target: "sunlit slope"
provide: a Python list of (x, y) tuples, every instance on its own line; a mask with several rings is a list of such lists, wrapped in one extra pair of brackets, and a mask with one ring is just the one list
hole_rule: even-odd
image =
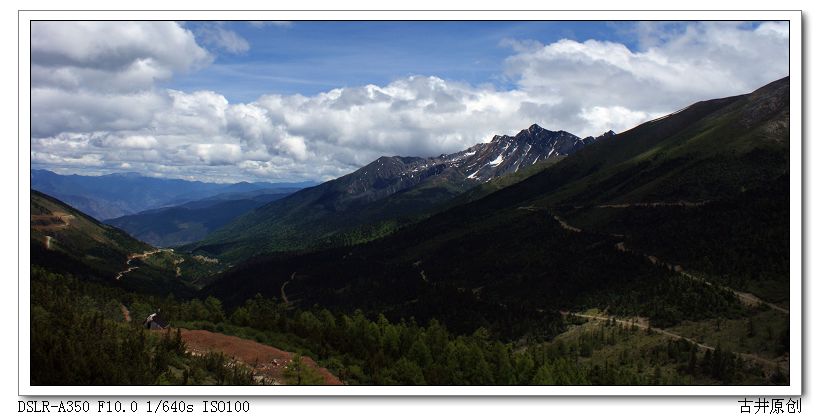
[(186, 294), (193, 290), (176, 273), (175, 264), (178, 260), (173, 253), (160, 251), (149, 245), (134, 239), (121, 230), (101, 223), (64, 203), (45, 194), (32, 190), (30, 199), (31, 265), (41, 266), (58, 273), (69, 273), (82, 278), (106, 282), (132, 289), (152, 292)]
[[(650, 262), (642, 254), (653, 255), (652, 247), (640, 246), (638, 254), (617, 249), (619, 243), (635, 244), (638, 235), (657, 234), (655, 229), (629, 228), (611, 233), (598, 230), (606, 221), (562, 228), (553, 215), (569, 215), (569, 224), (579, 218), (575, 211), (608, 204), (722, 200), (709, 215), (728, 218), (740, 198), (748, 198), (761, 206), (787, 204), (782, 192), (770, 194), (758, 191), (782, 183), (787, 167), (788, 78), (748, 95), (700, 102), (667, 117), (644, 124), (612, 138), (601, 140), (524, 180), (476, 200), (455, 207), (368, 244), (301, 255), (282, 255), (264, 258), (234, 268), (206, 290), (233, 303), (258, 293), (280, 296), (284, 288), (290, 301), (392, 313), (396, 316), (438, 317), (465, 329), (486, 326), (515, 333), (514, 316), (537, 320), (538, 311), (555, 311), (561, 308), (601, 306), (625, 313), (648, 316), (661, 323), (672, 324), (685, 317), (735, 316), (740, 305), (732, 294)], [(743, 220), (749, 239), (774, 248), (767, 255), (782, 264), (788, 245), (777, 224), (753, 216)], [(699, 245), (687, 240), (687, 248), (696, 253), (717, 249), (731, 239), (723, 235)], [(698, 218), (680, 217), (677, 227), (696, 229)], [(654, 245), (674, 246), (674, 233), (656, 237)]]

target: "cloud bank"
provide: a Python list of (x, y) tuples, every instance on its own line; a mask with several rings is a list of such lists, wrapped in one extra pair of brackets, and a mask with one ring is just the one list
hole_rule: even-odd
[(581, 136), (596, 135), (610, 129), (621, 131), (699, 100), (745, 93), (788, 74), (788, 23), (766, 23), (753, 27), (738, 23), (695, 23), (673, 29), (661, 24), (640, 24), (636, 31), (641, 47), (633, 51), (623, 44), (598, 40), (576, 41), (564, 39), (547, 45), (532, 41), (508, 40), (511, 55), (506, 59), (504, 75), (514, 87), (502, 90), (488, 85), (477, 86), (425, 74), (401, 78), (387, 84), (338, 88), (311, 96), (265, 93), (253, 102), (231, 103), (217, 91), (177, 91), (160, 87), (175, 74), (194, 71), (213, 62), (215, 53), (246, 53), (252, 46), (244, 38), (218, 25), (194, 33), (175, 22), (33, 22), (32, 27), (32, 161), (35, 166), (84, 174), (126, 170), (152, 175), (222, 181), (328, 179), (345, 174), (383, 155), (427, 156), (459, 150), (491, 138), (495, 134), (511, 134), (534, 123), (553, 130), (565, 130)]

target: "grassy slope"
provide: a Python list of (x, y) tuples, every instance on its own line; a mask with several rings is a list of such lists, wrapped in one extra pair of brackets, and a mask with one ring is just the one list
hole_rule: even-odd
[(127, 254), (151, 250), (151, 246), (134, 239), (118, 229), (101, 223), (56, 199), (36, 191), (32, 190), (30, 206), (32, 216), (52, 216), (64, 213), (74, 218), (68, 219), (69, 225), (62, 228), (60, 221), (54, 221), (52, 227), (33, 223), (36, 219), (32, 217), (31, 239), (45, 246), (46, 236), (52, 236), (51, 245), (55, 250), (86, 261), (94, 267), (113, 274), (120, 270), (127, 258)]
[(279, 251), (317, 249), (362, 243), (386, 236), (401, 228), (417, 222), (437, 212), (462, 203), (480, 198), (494, 191), (518, 182), (541, 171), (555, 162), (551, 160), (527, 168), (515, 173), (472, 188), (456, 173), (431, 177), (417, 185), (384, 198), (373, 201), (348, 201), (339, 206), (338, 195), (343, 192), (344, 184), (331, 182), (303, 191), (284, 200), (267, 205), (245, 215), (213, 233), (201, 242), (189, 245), (184, 249), (212, 256), (218, 256), (229, 261), (240, 261), (255, 255)]
[[(130, 254), (155, 250), (151, 246), (135, 239), (119, 229), (101, 223), (56, 199), (36, 191), (32, 190), (30, 207), (32, 216), (31, 239), (31, 266), (37, 265), (58, 273), (68, 273), (88, 279), (105, 282), (134, 290), (150, 292), (172, 293), (188, 296), (195, 290), (189, 284), (176, 277), (172, 259), (162, 259), (163, 254), (143, 260), (133, 260), (131, 265), (140, 267), (127, 274), (126, 278), (117, 281), (113, 278), (117, 273), (127, 268), (126, 262)], [(70, 215), (67, 226), (55, 216)], [(47, 247), (47, 237), (51, 237), (50, 248)]]
[[(619, 301), (593, 294), (629, 289), (639, 291), (620, 298), (641, 303), (640, 290), (649, 290), (655, 300), (674, 301), (675, 297), (665, 295), (667, 288), (685, 285), (681, 281), (656, 289), (645, 289), (633, 282), (652, 282), (650, 276), (668, 276), (612, 249), (616, 240), (604, 235), (571, 235), (558, 227), (546, 212), (528, 212), (517, 208), (533, 205), (555, 209), (576, 204), (586, 206), (609, 202), (720, 198), (732, 190), (739, 196), (745, 188), (764, 186), (786, 169), (785, 144), (779, 140), (782, 132), (771, 135), (771, 122), (789, 111), (780, 106), (749, 119), (748, 114), (789, 88), (787, 79), (762, 89), (758, 94), (700, 102), (670, 116), (643, 125), (590, 146), (531, 177), (472, 202), (462, 204), (366, 245), (296, 256), (284, 254), (255, 261), (236, 268), (207, 290), (235, 302), (259, 292), (275, 295), (294, 272), (297, 277), (288, 284), (289, 296), (307, 302), (391, 312), (397, 316), (451, 314), (451, 323), (463, 318), (477, 325), (488, 324), (487, 320), (499, 306), (514, 303), (523, 310), (539, 304), (549, 308), (569, 306), (574, 302)], [(659, 304), (650, 303), (632, 308), (661, 314)], [(787, 244), (775, 235), (762, 234), (758, 237), (774, 245)], [(724, 305), (710, 312), (722, 313), (734, 310), (732, 305)], [(719, 307), (721, 294), (713, 294), (710, 307)], [(728, 169), (728, 174), (712, 175), (714, 169)], [(461, 305), (465, 314), (456, 313), (453, 305)], [(687, 305), (682, 305), (675, 313), (685, 313)], [(678, 318), (673, 315), (663, 319), (670, 323)], [(684, 288), (707, 293), (707, 288)], [(447, 298), (450, 305), (436, 307)], [(427, 282), (419, 275), (424, 270)]]
[[(690, 369), (687, 354), (676, 357), (670, 354), (669, 344), (675, 342), (672, 338), (659, 333), (618, 323), (611, 325), (604, 321), (579, 319), (574, 325), (570, 325), (566, 332), (542, 345), (547, 348), (558, 346), (571, 355), (579, 355), (578, 364), (585, 368), (608, 368), (637, 375), (628, 383), (644, 385), (660, 384), (665, 385), (716, 385), (722, 383), (709, 374), (709, 369), (703, 368), (702, 361), (706, 350), (700, 349), (695, 354), (696, 360), (694, 368)], [(689, 322), (668, 329), (672, 332), (691, 337), (712, 346), (720, 345), (722, 349), (734, 352), (756, 352), (773, 347), (776, 341), (764, 341), (751, 348), (738, 345), (737, 338), (733, 338), (736, 332), (742, 333), (741, 338), (746, 339), (745, 331), (734, 331), (735, 326), (743, 325), (744, 320), (722, 320), (723, 331), (715, 331), (714, 320), (698, 322)], [(772, 378), (771, 369), (747, 359), (728, 384), (751, 385), (782, 384)], [(592, 345), (585, 352), (582, 344)]]
[[(788, 79), (766, 87), (751, 95), (741, 97), (658, 143), (648, 151), (623, 153), (614, 163), (579, 180), (569, 183), (534, 201), (538, 205), (553, 207), (570, 222), (582, 228), (607, 233), (623, 234), (628, 244), (718, 282), (751, 292), (775, 302), (788, 303), (788, 211), (789, 207), (788, 176)], [(594, 205), (640, 202), (673, 202), (677, 201), (707, 202), (701, 206), (684, 207), (676, 206), (614, 208), (599, 208)], [(612, 149), (592, 146), (589, 151), (601, 153)], [(623, 140), (630, 139), (628, 131)]]

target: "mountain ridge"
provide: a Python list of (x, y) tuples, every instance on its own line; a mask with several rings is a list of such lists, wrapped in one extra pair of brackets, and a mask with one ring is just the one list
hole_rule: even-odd
[(104, 220), (136, 213), (150, 209), (176, 205), (226, 192), (244, 192), (260, 189), (270, 189), (294, 187), (301, 188), (315, 182), (288, 183), (244, 182), (223, 184), (179, 179), (159, 178), (145, 176), (132, 172), (110, 174), (97, 176), (69, 175), (61, 175), (45, 169), (31, 169), (31, 188), (57, 198), (99, 220)]
[[(265, 252), (306, 249), (317, 246), (338, 244), (334, 239), (348, 231), (358, 235), (353, 241), (366, 240), (382, 234), (399, 225), (414, 221), (415, 217), (427, 215), (437, 206), (474, 187), (516, 172), (524, 168), (572, 154), (599, 139), (590, 137), (583, 139), (564, 131), (551, 131), (534, 124), (514, 136), (496, 135), (488, 143), (480, 143), (458, 152), (431, 157), (383, 156), (349, 174), (297, 192), (289, 196), (260, 207), (226, 225), (199, 242), (185, 248), (214, 256), (224, 256), (235, 261)], [(359, 232), (357, 226), (375, 227), (373, 231)], [(609, 132), (598, 138), (614, 137), (614, 133)]]
[[(763, 299), (788, 302), (788, 281), (788, 194), (782, 185), (788, 182), (788, 131), (769, 128), (788, 118), (788, 104), (776, 105), (788, 91), (788, 77), (746, 95), (699, 102), (668, 116), (620, 133), (615, 140), (602, 140), (517, 183), (433, 215), (387, 236), (361, 244), (302, 253), (281, 253), (256, 258), (228, 270), (204, 291), (228, 303), (240, 302), (257, 293), (276, 296), (287, 281), (288, 300), (389, 314), (393, 320), (412, 315), (421, 320), (436, 317), (468, 334), (481, 326), (518, 335), (515, 323), (500, 318), (514, 309), (520, 316), (531, 316), (536, 310), (557, 311), (563, 308), (605, 307), (671, 324), (697, 312), (704, 319), (717, 312), (708, 308), (693, 309), (693, 303), (720, 299), (727, 311), (741, 307), (736, 298), (704, 283), (676, 275), (673, 270), (617, 249), (620, 241), (644, 253), (660, 253), (668, 262), (716, 283), (749, 291)], [(749, 108), (771, 108), (746, 128), (740, 124)], [(663, 293), (661, 303), (646, 303), (636, 292), (656, 297)], [(616, 208), (598, 205), (618, 202), (644, 203)], [(738, 273), (737, 258), (752, 265)], [(689, 200), (708, 201), (692, 205), (669, 203)], [(558, 214), (575, 230), (562, 227)], [(715, 169), (728, 169), (731, 174), (714, 174)], [(630, 201), (608, 190), (620, 190)], [(681, 297), (680, 290), (693, 292)], [(699, 222), (710, 226), (698, 229)]]
[(253, 209), (275, 200), (282, 198), (297, 190), (293, 188), (282, 188), (278, 189), (263, 189), (245, 192), (228, 192), (174, 206), (152, 209), (103, 221), (104, 223), (118, 227), (135, 237), (158, 247), (171, 247), (191, 243), (203, 238), (211, 231), (220, 227), (235, 218)]

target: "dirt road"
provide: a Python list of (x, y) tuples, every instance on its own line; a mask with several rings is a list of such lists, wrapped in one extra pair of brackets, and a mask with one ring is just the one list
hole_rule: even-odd
[(56, 211), (49, 214), (41, 214), (31, 215), (31, 225), (32, 229), (42, 232), (57, 231), (67, 228), (76, 217), (64, 212)]
[(702, 201), (687, 201), (665, 202), (630, 203), (596, 205), (595, 208), (619, 208), (642, 207), (648, 207), (652, 208), (661, 207), (696, 207), (705, 205), (712, 201), (708, 200)]
[[(41, 232), (54, 232), (63, 230), (70, 226), (71, 221), (75, 219), (75, 216), (62, 212), (56, 211), (51, 214), (31, 215), (31, 229)], [(52, 243), (55, 239), (50, 235), (46, 235), (44, 239), (44, 243), (47, 250), (53, 250)]]
[(180, 258), (176, 260), (174, 260), (174, 261), (176, 277), (178, 278), (182, 277), (181, 267), (180, 265), (184, 262), (184, 258)]
[[(772, 309), (785, 314), (789, 314), (789, 310), (770, 302), (765, 301), (750, 293), (737, 290), (727, 286), (718, 285), (703, 278), (692, 274), (685, 271), (681, 265), (675, 265), (663, 261), (655, 256), (635, 250), (626, 246), (624, 241), (615, 244), (615, 248), (619, 251), (633, 254), (644, 257), (653, 264), (664, 266), (684, 277), (704, 283), (708, 285), (730, 291), (736, 296), (741, 303), (750, 307), (756, 307), (762, 304), (766, 305)], [(552, 218), (564, 229), (576, 233), (584, 232), (580, 228), (574, 227), (558, 216), (553, 213)], [(642, 205), (647, 206), (669, 206), (669, 204), (691, 204), (687, 206), (692, 206), (696, 204), (705, 204), (706, 202), (700, 203), (683, 201), (676, 203), (647, 203)], [(534, 211), (540, 210), (534, 207), (519, 207), (519, 209)], [(609, 234), (610, 237), (617, 238), (624, 238), (623, 234)]]
[(115, 276), (115, 280), (120, 280), (124, 275), (129, 273), (134, 270), (140, 268), (137, 266), (131, 266), (130, 265), (132, 260), (139, 259), (144, 259), (161, 252), (173, 252), (173, 249), (156, 249), (156, 250), (140, 253), (134, 253), (129, 255), (126, 262), (126, 266), (130, 266), (125, 270), (118, 272)]
[(701, 282), (707, 285), (715, 287), (732, 292), (738, 299), (742, 303), (750, 307), (756, 307), (764, 304), (775, 310), (785, 314), (789, 314), (789, 310), (772, 303), (765, 301), (750, 293), (739, 291), (727, 286), (719, 285), (687, 272), (679, 265), (675, 265), (662, 261), (654, 256), (639, 252), (626, 246), (624, 242), (620, 242), (615, 245), (616, 249), (622, 252), (631, 253), (644, 257), (653, 264), (664, 266), (680, 275), (696, 281)]
[[(219, 351), (254, 369), (255, 373), (261, 377), (261, 381), (265, 384), (281, 385), (286, 384), (284, 373), (285, 367), (292, 361), (293, 353), (285, 351), (253, 341), (233, 336), (202, 330), (193, 330), (181, 329), (181, 335), (189, 351), (194, 354), (204, 354), (210, 351)], [(318, 371), (322, 375), (325, 385), (343, 385), (341, 381), (326, 369), (321, 367), (311, 358), (302, 356), (302, 363)]]
[(294, 271), (290, 277), (290, 279), (284, 282), (280, 288), (280, 294), (283, 301), (287, 306), (289, 303), (288, 299), (286, 295), (285, 289), (286, 285), (295, 279), (295, 277), (296, 273)]
[[(647, 324), (648, 320), (644, 318), (620, 319), (605, 315), (594, 315), (579, 313), (572, 313), (562, 311), (560, 315), (567, 316), (572, 316), (601, 321), (609, 321), (613, 319), (617, 323), (628, 326), (633, 326), (645, 330), (650, 330), (656, 333), (678, 340), (685, 340), (695, 345), (700, 349), (714, 351), (716, 347), (701, 343), (695, 340), (660, 328), (652, 327)], [(779, 368), (784, 374), (789, 375), (789, 369), (788, 363), (779, 362), (752, 354), (746, 353), (735, 353), (747, 361), (752, 361), (761, 364), (771, 370)]]

